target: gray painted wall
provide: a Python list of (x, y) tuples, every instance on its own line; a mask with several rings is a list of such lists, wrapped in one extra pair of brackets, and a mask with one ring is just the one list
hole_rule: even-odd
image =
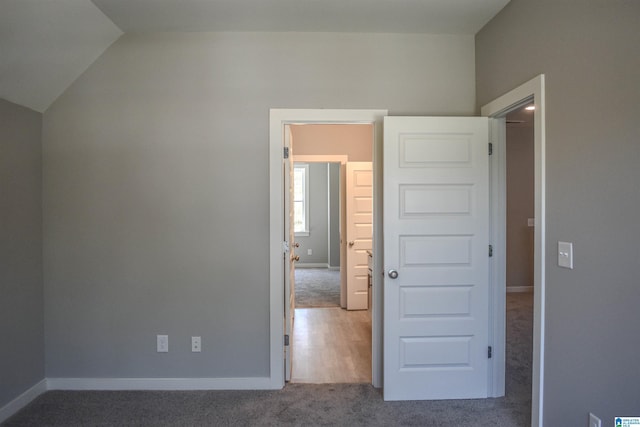
[[(302, 267), (305, 264), (328, 264), (328, 211), (329, 207), (328, 192), (328, 168), (327, 163), (309, 163), (309, 236), (296, 236), (295, 241), (300, 244), (300, 248), (296, 248), (296, 255), (300, 255), (300, 260), (297, 264)], [(308, 249), (312, 249), (312, 255), (308, 255)]]
[(340, 267), (340, 180), (340, 163), (330, 163), (329, 166), (329, 267)]
[(42, 114), (0, 99), (0, 344), (0, 408), (44, 378), (44, 342), (42, 264), (42, 153), (41, 144)]
[[(640, 112), (638, 72), (640, 68), (640, 2), (628, 0), (599, 0), (586, 2), (579, 0), (512, 0), (476, 37), (477, 103), (479, 107), (540, 73), (546, 74), (546, 103), (547, 233), (545, 378), (544, 393), (544, 426), (587, 425), (589, 410), (599, 417), (610, 426), (615, 415), (639, 415), (640, 371), (638, 364), (640, 312), (638, 305), (640, 298), (640, 228), (637, 223), (640, 206)], [(558, 240), (574, 242), (574, 270), (556, 267)]]
[(532, 125), (507, 125), (506, 133), (507, 137), (507, 168), (506, 172), (507, 184), (507, 215), (506, 234), (507, 238), (506, 269), (506, 283), (507, 287), (533, 286), (534, 258), (534, 228), (528, 226), (527, 220), (534, 217), (534, 134)]
[[(44, 185), (44, 262), (47, 377), (260, 377), (269, 375), (269, 215), (268, 158), (269, 108), (388, 108), (392, 114), (472, 114), (474, 110), (474, 40), (471, 36), (419, 35), (283, 33), (168, 33), (123, 35), (45, 112), (43, 133)], [(169, 334), (169, 353), (159, 354), (155, 352), (155, 334)], [(202, 335), (202, 353), (190, 353), (190, 335)]]

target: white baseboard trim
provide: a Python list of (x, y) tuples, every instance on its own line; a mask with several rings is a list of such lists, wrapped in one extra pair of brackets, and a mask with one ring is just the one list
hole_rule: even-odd
[(340, 266), (330, 266), (327, 268), (331, 271), (340, 271)]
[(47, 379), (48, 390), (262, 390), (274, 388), (269, 377), (257, 377), (255, 378), (51, 378)]
[(47, 390), (47, 383), (46, 379), (43, 379), (1, 408), (0, 409), (0, 424), (6, 420)]
[(329, 267), (327, 263), (296, 263), (294, 268), (327, 268)]
[(533, 292), (534, 289), (533, 286), (506, 286), (506, 291), (507, 293), (518, 292)]

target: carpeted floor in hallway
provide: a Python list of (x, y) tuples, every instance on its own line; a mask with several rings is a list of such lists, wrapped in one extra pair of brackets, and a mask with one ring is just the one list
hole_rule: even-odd
[(295, 300), (296, 308), (335, 307), (340, 307), (340, 270), (330, 270), (326, 268), (296, 268), (295, 273)]

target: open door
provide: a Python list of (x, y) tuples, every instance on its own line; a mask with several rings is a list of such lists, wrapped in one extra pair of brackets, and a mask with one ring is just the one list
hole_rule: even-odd
[(367, 251), (372, 251), (373, 215), (373, 174), (371, 162), (347, 162), (346, 193), (346, 242), (347, 310), (368, 310), (368, 256)]
[(489, 277), (489, 208), (488, 119), (481, 117), (385, 117), (384, 124), (383, 192), (384, 196), (383, 221), (384, 249), (384, 400), (452, 399), (485, 398), (488, 392)]
[(284, 179), (283, 198), (285, 207), (284, 212), (290, 213), (284, 217), (284, 233), (283, 240), (285, 247), (283, 252), (285, 299), (284, 303), (285, 311), (284, 321), (285, 323), (285, 346), (284, 350), (285, 354), (285, 381), (290, 381), (292, 372), (292, 355), (293, 351), (292, 338), (293, 325), (295, 310), (295, 262), (298, 258), (294, 251), (298, 244), (295, 243), (294, 223), (293, 192), (293, 181), (294, 171), (293, 156), (290, 155), (290, 133), (289, 126), (286, 126), (285, 133), (285, 151), (287, 154), (283, 160)]

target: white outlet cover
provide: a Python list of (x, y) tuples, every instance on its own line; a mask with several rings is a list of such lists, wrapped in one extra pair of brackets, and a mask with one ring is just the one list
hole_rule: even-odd
[(312, 249), (308, 249), (307, 252), (308, 255), (312, 255)]
[(573, 269), (573, 244), (570, 242), (564, 242), (558, 241), (558, 266), (569, 269)]
[(157, 335), (157, 352), (167, 352), (169, 351), (168, 346), (168, 335)]
[(192, 352), (201, 352), (202, 349), (201, 344), (201, 337), (199, 336), (193, 336), (191, 337), (192, 347)]

